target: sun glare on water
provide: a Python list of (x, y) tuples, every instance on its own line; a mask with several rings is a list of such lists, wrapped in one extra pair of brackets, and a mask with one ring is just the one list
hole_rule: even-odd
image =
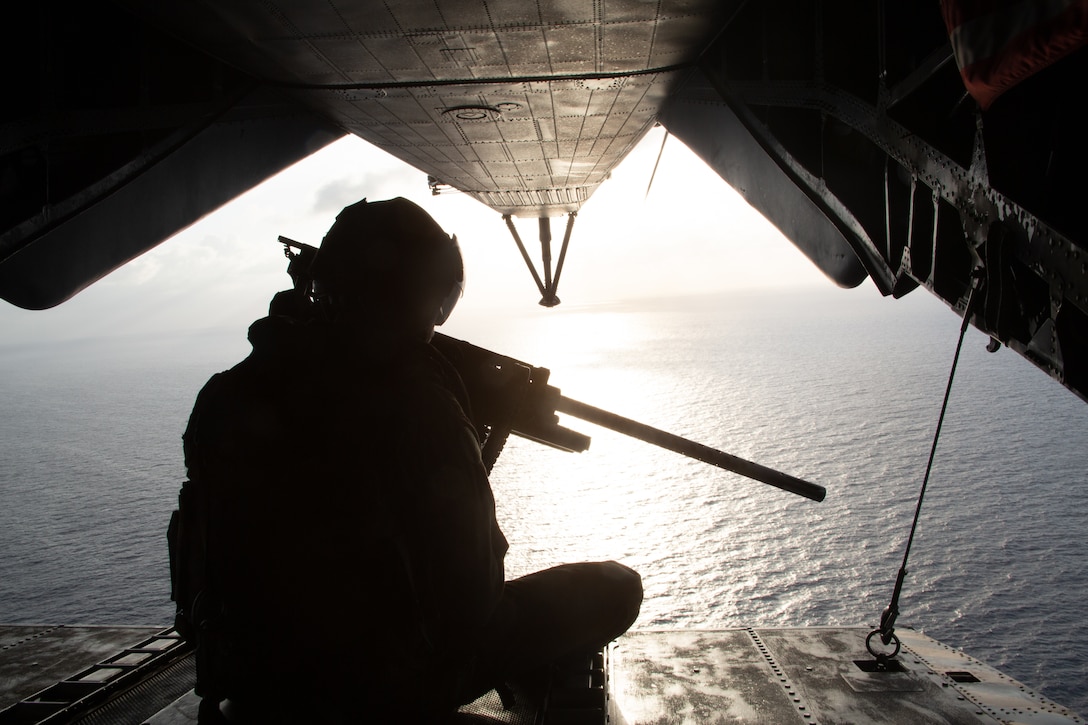
[[(583, 453), (566, 453), (514, 437), (508, 443), (492, 475), (500, 523), (512, 545), (507, 560), (508, 577), (569, 561), (614, 559), (635, 567), (653, 584), (654, 598), (644, 606), (644, 623), (676, 622), (675, 597), (690, 602), (692, 593), (720, 576), (715, 566), (702, 572), (691, 554), (693, 547), (720, 546), (720, 532), (729, 525), (721, 516), (722, 504), (711, 485), (700, 493), (701, 482), (730, 475), (683, 456), (571, 416), (560, 415), (560, 424), (592, 437), (590, 449)], [(613, 304), (556, 310), (507, 336), (496, 335), (493, 342), (498, 349), (517, 350), (521, 360), (551, 370), (550, 384), (560, 389), (564, 396), (670, 432), (692, 435), (684, 426), (689, 400), (701, 396), (685, 378), (684, 365), (647, 363), (659, 356), (668, 362), (672, 353), (667, 332), (656, 326), (652, 306)], [(712, 588), (698, 598), (721, 597)], [(647, 349), (659, 353), (648, 358)]]

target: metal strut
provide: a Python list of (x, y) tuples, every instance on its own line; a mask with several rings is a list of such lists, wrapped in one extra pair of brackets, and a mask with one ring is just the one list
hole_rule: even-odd
[[(919, 520), (921, 508), (928, 484), (943, 423), (949, 400), (952, 385), (966, 331), (969, 324), (976, 293), (983, 277), (976, 271), (965, 309), (953, 360), (926, 468), (901, 566), (898, 572), (890, 603), (881, 615), (879, 627), (868, 634), (865, 642), (867, 650), (882, 664), (899, 653), (901, 644), (895, 633), (894, 626), (899, 613), (899, 601), (905, 578), (908, 572), (906, 567)], [(885, 646), (893, 643), (893, 649), (890, 653), (874, 651), (872, 640), (878, 635)]]
[(542, 296), (539, 304), (546, 307), (554, 307), (561, 302), (556, 295), (559, 280), (565, 260), (575, 218), (578, 213), (570, 211), (558, 261), (553, 271), (552, 262), (550, 217), (539, 217), (539, 234), (544, 280), (540, 277), (513, 222), (510, 214), (502, 216)]

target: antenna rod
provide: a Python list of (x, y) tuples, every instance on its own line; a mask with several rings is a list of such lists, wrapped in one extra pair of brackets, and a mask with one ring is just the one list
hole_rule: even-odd
[(666, 142), (669, 135), (668, 129), (666, 130), (662, 140), (662, 143), (649, 181), (647, 187), (644, 197), (644, 199), (648, 198), (660, 161), (662, 157)]

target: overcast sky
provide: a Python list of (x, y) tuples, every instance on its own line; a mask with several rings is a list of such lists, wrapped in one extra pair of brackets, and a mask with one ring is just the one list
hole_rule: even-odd
[[(467, 289), (456, 314), (463, 324), (495, 311), (541, 315), (538, 291), (499, 214), (467, 196), (454, 191), (431, 197), (424, 174), (353, 136), (332, 145), (279, 174), (52, 310), (29, 313), (0, 301), (0, 326), (5, 344), (169, 330), (181, 331), (243, 326), (265, 313), (271, 294), (290, 285), (278, 234), (317, 245), (341, 208), (364, 197), (375, 200), (404, 196), (425, 207), (448, 232), (457, 234), (466, 259)], [(564, 306), (758, 287), (834, 287), (808, 260), (675, 138), (669, 137), (648, 198), (646, 192), (665, 132), (655, 128), (584, 206), (577, 219), (559, 290)], [(539, 260), (536, 220), (517, 220), (520, 233), (534, 259)], [(557, 257), (566, 220), (553, 219), (554, 250)]]

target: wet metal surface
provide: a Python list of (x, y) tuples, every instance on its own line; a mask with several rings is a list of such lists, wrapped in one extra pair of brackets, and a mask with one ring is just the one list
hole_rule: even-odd
[(864, 671), (872, 658), (865, 649), (866, 628), (810, 628), (786, 629), (746, 629), (715, 631), (645, 631), (628, 633), (617, 642), (611, 654), (611, 721), (620, 725), (648, 725), (714, 723), (852, 723), (1086, 723), (1083, 719), (978, 661), (917, 632), (899, 631), (903, 644), (898, 671)]
[[(812, 627), (784, 629), (682, 630), (629, 632), (611, 647), (607, 663), (609, 725), (685, 725), (743, 723), (786, 725), (793, 723), (909, 723), (926, 724), (1015, 723), (1023, 725), (1086, 724), (1086, 720), (970, 656), (914, 631), (898, 630), (903, 645), (895, 671), (871, 671), (872, 657), (865, 651), (866, 628)], [(80, 672), (97, 662), (121, 663), (115, 656), (156, 633), (158, 628), (72, 626), (0, 626), (0, 704), (4, 707)], [(189, 694), (150, 719), (157, 723), (193, 722), (196, 701)]]
[(122, 651), (161, 630), (161, 627), (18, 625), (0, 625), (0, 710), (5, 708)]

